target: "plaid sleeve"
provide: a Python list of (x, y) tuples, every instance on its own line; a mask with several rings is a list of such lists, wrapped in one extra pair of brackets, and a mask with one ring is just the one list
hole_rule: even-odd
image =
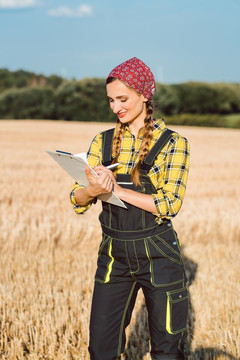
[(159, 186), (157, 190), (157, 194), (152, 194), (158, 212), (157, 216), (164, 218), (172, 218), (177, 215), (181, 207), (186, 187), (187, 180), (189, 169), (189, 155), (190, 155), (188, 142), (186, 138), (179, 136), (177, 136), (170, 146), (169, 146), (165, 160), (166, 164), (165, 167), (165, 175), (163, 180)]
[(75, 183), (72, 187), (70, 194), (70, 202), (73, 207), (74, 210), (76, 214), (83, 214), (91, 207), (91, 203), (86, 206), (87, 207), (82, 207), (77, 204), (75, 198), (75, 191), (79, 189), (83, 188), (83, 186), (81, 186), (77, 183)]
[[(89, 165), (93, 168), (100, 164), (102, 160), (101, 149), (102, 145), (101, 134), (100, 132), (92, 141), (87, 154), (88, 162)], [(85, 187), (76, 183), (72, 186), (70, 194), (70, 202), (73, 207), (73, 209), (76, 213), (77, 214), (83, 214), (90, 208), (93, 203), (96, 203), (97, 199), (94, 199), (91, 203), (84, 207), (79, 206), (76, 202), (75, 195), (75, 191), (79, 189), (83, 188)]]

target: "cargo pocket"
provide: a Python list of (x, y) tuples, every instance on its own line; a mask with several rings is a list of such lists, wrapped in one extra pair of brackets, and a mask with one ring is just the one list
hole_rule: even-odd
[(189, 292), (186, 286), (180, 289), (166, 292), (167, 297), (166, 316), (166, 329), (169, 334), (177, 334), (186, 330), (186, 326), (188, 313), (188, 306)]
[(145, 244), (146, 253), (150, 263), (151, 282), (153, 286), (158, 287), (162, 287), (171, 285), (175, 285), (182, 282), (184, 286), (184, 272), (181, 253), (179, 251), (178, 245), (174, 234), (171, 229), (166, 231), (163, 239), (163, 235), (161, 233), (161, 237), (157, 235), (149, 237), (144, 240)]
[(182, 262), (182, 256), (180, 251), (179, 242), (175, 232), (172, 228), (162, 233), (151, 238), (152, 243), (161, 254), (166, 257), (170, 260), (179, 264)]
[(112, 255), (112, 240), (113, 239), (108, 236), (102, 242), (99, 249), (98, 256), (97, 269), (95, 277), (95, 280), (102, 283), (106, 283), (110, 281), (110, 276), (114, 259)]

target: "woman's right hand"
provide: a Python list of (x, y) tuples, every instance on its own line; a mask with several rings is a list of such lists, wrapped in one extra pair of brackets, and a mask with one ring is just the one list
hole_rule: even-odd
[(111, 173), (107, 171), (103, 171), (98, 177), (95, 176), (88, 167), (85, 167), (85, 172), (89, 182), (89, 184), (86, 189), (89, 195), (93, 197), (97, 197), (98, 195), (106, 193), (110, 193), (113, 189), (113, 182), (112, 178)]

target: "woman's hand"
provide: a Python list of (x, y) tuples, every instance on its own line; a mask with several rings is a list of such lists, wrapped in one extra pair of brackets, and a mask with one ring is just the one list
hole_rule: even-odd
[(101, 194), (108, 193), (110, 193), (113, 189), (113, 176), (112, 172), (105, 167), (101, 165), (102, 166), (99, 166), (94, 169), (95, 171), (99, 176), (100, 177), (96, 177), (87, 166), (85, 169), (86, 175), (88, 179), (89, 183), (88, 187), (86, 189), (90, 196), (95, 197), (96, 197)]
[(115, 176), (114, 176), (112, 171), (106, 167), (102, 166), (104, 165), (100, 165), (96, 167), (95, 166), (94, 170), (100, 177), (103, 173), (107, 173), (111, 179), (112, 181), (113, 186), (112, 191), (114, 191), (115, 194), (120, 197), (121, 192), (124, 190), (121, 186), (119, 186), (116, 180)]
[(89, 182), (89, 186), (76, 190), (75, 194), (75, 198), (76, 202), (79, 206), (87, 206), (93, 199), (102, 194), (109, 193), (114, 190), (117, 195), (118, 189), (122, 189), (117, 183), (112, 171), (108, 169), (102, 165), (101, 165), (94, 168), (95, 172), (99, 175), (96, 177), (86, 165), (85, 172)]

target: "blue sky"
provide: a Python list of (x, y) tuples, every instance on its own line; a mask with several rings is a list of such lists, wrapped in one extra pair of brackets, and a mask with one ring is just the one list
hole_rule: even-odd
[(82, 0), (0, 0), (0, 68), (6, 67), (10, 70), (22, 69), (47, 75), (56, 74), (69, 78), (81, 79), (87, 77), (106, 77), (114, 66), (134, 56), (138, 57), (149, 65), (155, 76), (156, 80), (167, 84), (191, 81), (222, 82), (240, 82), (240, 0), (234, 0)]

